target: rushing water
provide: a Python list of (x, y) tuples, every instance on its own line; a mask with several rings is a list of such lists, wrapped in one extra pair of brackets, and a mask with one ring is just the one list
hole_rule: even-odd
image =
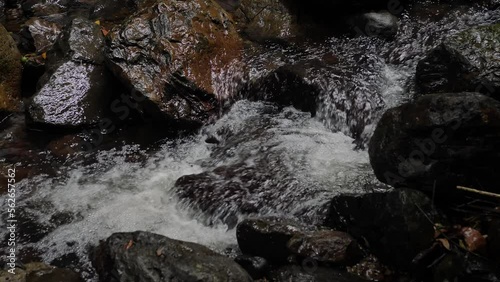
[[(93, 276), (88, 257), (90, 248), (114, 232), (142, 230), (155, 232), (174, 238), (206, 244), (219, 251), (236, 243), (234, 230), (216, 219), (242, 217), (242, 206), (251, 206), (251, 214), (287, 214), (320, 222), (325, 203), (335, 194), (349, 192), (363, 192), (367, 183), (375, 182), (369, 165), (367, 152), (359, 147), (367, 142), (377, 121), (385, 109), (395, 106), (410, 98), (413, 92), (412, 80), (417, 62), (444, 37), (471, 26), (500, 21), (500, 12), (475, 9), (453, 12), (437, 22), (402, 15), (399, 34), (392, 42), (371, 38), (331, 38), (321, 43), (287, 47), (274, 45), (265, 47), (267, 51), (251, 59), (251, 75), (255, 77), (265, 73), (268, 65), (280, 65), (334, 57), (338, 63), (311, 70), (306, 79), (322, 89), (317, 117), (288, 108), (281, 110), (272, 105), (258, 102), (239, 101), (216, 123), (205, 127), (197, 135), (174, 141), (164, 141), (160, 148), (145, 150), (137, 145), (130, 145), (117, 149), (97, 152), (96, 163), (76, 162), (63, 167), (55, 177), (42, 175), (19, 183), (18, 208), (23, 221), (20, 240), (24, 250), (35, 250), (47, 262), (78, 267), (89, 281)], [(187, 199), (180, 201), (173, 184), (182, 176), (204, 173), (217, 178), (214, 183), (219, 187), (238, 186), (229, 193), (216, 189), (194, 202)], [(218, 81), (222, 92), (233, 89), (235, 85)], [(209, 213), (199, 210), (200, 202), (210, 201)], [(206, 138), (217, 138), (218, 144), (207, 143)], [(233, 173), (216, 173), (220, 170)]]

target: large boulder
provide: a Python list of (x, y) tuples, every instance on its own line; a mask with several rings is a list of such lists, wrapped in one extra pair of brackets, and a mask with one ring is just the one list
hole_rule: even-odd
[(366, 242), (371, 252), (381, 259), (384, 263), (404, 269), (409, 269), (413, 258), (422, 251), (430, 247), (434, 239), (434, 225), (431, 220), (435, 219), (436, 215), (431, 202), (424, 194), (418, 191), (406, 189), (401, 189), (388, 192), (376, 192), (358, 195), (339, 195), (331, 200), (330, 214), (324, 224), (337, 230), (344, 230), (362, 242)]
[(500, 166), (500, 102), (478, 93), (450, 93), (426, 95), (421, 97), (410, 103), (388, 110), (383, 116), (378, 124), (369, 146), (370, 161), (377, 177), (381, 181), (396, 187), (406, 186), (430, 192), (434, 191), (437, 196), (451, 197), (457, 185), (466, 186), (499, 192), (500, 180), (498, 173)]
[(21, 110), (21, 88), (22, 72), (21, 55), (17, 48), (15, 43), (11, 36), (4, 27), (0, 24), (0, 111), (16, 112)]
[(227, 13), (216, 3), (211, 0), (184, 1), (176, 0), (166, 0), (158, 3), (127, 19), (124, 24), (113, 29), (109, 35), (109, 46), (107, 54), (109, 65), (113, 72), (126, 85), (137, 93), (144, 96), (144, 100), (140, 104), (139, 110), (156, 120), (163, 121), (173, 127), (181, 125), (183, 129), (197, 128), (211, 119), (218, 113), (219, 101), (233, 95), (231, 87), (224, 83), (236, 78), (242, 73), (242, 42)]
[(102, 243), (96, 251), (94, 264), (100, 276), (100, 281), (118, 281), (122, 282), (143, 281), (159, 282), (164, 281), (207, 281), (214, 281), (237, 282), (253, 281), (249, 275), (236, 263), (232, 260), (216, 253), (206, 247), (193, 243), (175, 240), (156, 234), (145, 232), (135, 232), (133, 233), (115, 233)]
[(417, 86), (422, 94), (435, 93), (464, 92), (464, 91), (479, 92), (500, 100), (500, 44), (497, 43), (500, 36), (500, 24), (494, 24), (470, 29), (445, 39), (441, 45), (434, 49), (417, 65), (416, 82)]
[(93, 22), (80, 18), (76, 18), (57, 41), (53, 49), (48, 55), (48, 60), (46, 64), (47, 71), (40, 81), (40, 87), (36, 94), (28, 100), (27, 109), (30, 122), (35, 125), (69, 128), (95, 124), (104, 118), (107, 109), (112, 96), (110, 85), (111, 79), (104, 65), (104, 38), (99, 27)]

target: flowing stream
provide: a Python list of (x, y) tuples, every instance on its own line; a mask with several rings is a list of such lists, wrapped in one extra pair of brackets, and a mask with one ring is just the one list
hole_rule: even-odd
[[(331, 53), (341, 62), (332, 67), (322, 68), (308, 75), (312, 83), (320, 87), (321, 93), (318, 115), (314, 117), (291, 108), (279, 109), (272, 105), (260, 102), (239, 101), (214, 124), (204, 127), (199, 134), (178, 140), (165, 140), (151, 149), (132, 144), (96, 153), (95, 162), (76, 161), (62, 167), (56, 176), (41, 175), (18, 183), (18, 208), (22, 220), (20, 240), (24, 252), (37, 252), (45, 262), (78, 268), (90, 282), (96, 278), (88, 258), (91, 247), (115, 232), (143, 230), (157, 233), (178, 239), (200, 243), (221, 251), (236, 244), (234, 228), (218, 218), (242, 218), (241, 204), (250, 205), (253, 214), (280, 214), (307, 218), (314, 222), (319, 222), (328, 199), (339, 193), (362, 193), (370, 183), (376, 183), (364, 148), (381, 114), (388, 108), (396, 106), (410, 98), (414, 92), (412, 82), (417, 62), (443, 38), (468, 27), (500, 21), (500, 11), (487, 11), (480, 8), (469, 8), (452, 12), (436, 22), (406, 15), (401, 16), (400, 30), (393, 42), (372, 38), (330, 38), (321, 43), (313, 43), (298, 47), (267, 46), (264, 52), (250, 60), (252, 76), (262, 75), (266, 64), (282, 65), (286, 63), (317, 59), (322, 60)], [(179, 200), (173, 185), (182, 176), (210, 172), (221, 167), (234, 168), (235, 173), (217, 179), (216, 185), (223, 186), (229, 182), (255, 182), (257, 188), (231, 193), (202, 194), (211, 205), (209, 214), (201, 212), (190, 200)], [(207, 138), (217, 138), (218, 144), (206, 143)]]

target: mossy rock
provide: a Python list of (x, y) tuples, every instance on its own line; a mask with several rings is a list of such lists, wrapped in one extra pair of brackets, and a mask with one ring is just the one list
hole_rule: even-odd
[(0, 111), (16, 112), (21, 110), (21, 88), (22, 70), (21, 55), (16, 46), (15, 42), (7, 30), (0, 24)]

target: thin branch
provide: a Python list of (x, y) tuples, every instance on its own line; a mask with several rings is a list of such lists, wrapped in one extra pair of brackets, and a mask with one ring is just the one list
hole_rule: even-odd
[(484, 191), (471, 188), (461, 186), (457, 186), (457, 189), (465, 191), (482, 195), (487, 196), (498, 198), (500, 199), (500, 194)]

